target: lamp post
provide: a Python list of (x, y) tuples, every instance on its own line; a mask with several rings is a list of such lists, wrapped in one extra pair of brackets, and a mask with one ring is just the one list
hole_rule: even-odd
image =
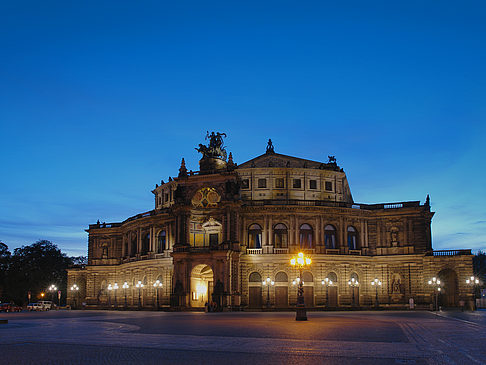
[(51, 294), (51, 300), (54, 304), (54, 294), (57, 290), (57, 286), (53, 284), (49, 286), (48, 290)]
[(428, 281), (428, 283), (433, 289), (435, 297), (435, 310), (438, 311), (438, 296), (441, 291), (441, 281), (435, 277), (432, 278), (432, 279)]
[(326, 286), (326, 307), (329, 307), (329, 286), (330, 286), (334, 283), (330, 279), (326, 277), (321, 283), (321, 284)]
[(113, 286), (114, 296), (114, 308), (117, 309), (117, 291), (119, 288), (118, 284), (115, 282)]
[(161, 281), (157, 279), (154, 283), (153, 286), (155, 288), (156, 294), (156, 303), (157, 309), (158, 311), (160, 306), (159, 303), (159, 287), (160, 289), (163, 285)]
[(267, 279), (264, 281), (262, 281), (262, 285), (265, 286), (267, 286), (267, 294), (266, 307), (269, 308), (270, 308), (270, 301), (269, 290), (271, 285), (272, 287), (275, 283), (276, 282), (272, 281), (271, 280), (268, 276)]
[(375, 306), (378, 310), (379, 306), (378, 291), (378, 287), (382, 285), (382, 283), (379, 279), (375, 278), (372, 282), (371, 280), (371, 285), (375, 287)]
[(302, 276), (303, 267), (311, 265), (312, 261), (310, 257), (305, 257), (303, 253), (299, 252), (297, 256), (292, 257), (290, 261), (291, 266), (293, 267), (297, 266), (299, 270), (299, 277), (300, 279), (298, 283), (298, 290), (296, 310), (296, 321), (303, 321), (307, 320), (305, 304), (304, 299), (304, 290)]
[(112, 284), (110, 283), (107, 288), (108, 290), (108, 308), (111, 308), (111, 292), (113, 289)]
[(75, 292), (76, 294), (77, 295), (73, 298), (74, 302), (74, 308), (77, 309), (77, 297), (79, 294), (79, 286), (78, 288), (77, 284), (73, 284), (70, 289), (72, 291), (70, 292)]
[(122, 286), (122, 287), (124, 290), (125, 304), (124, 305), (126, 310), (127, 306), (127, 290), (129, 287), (128, 283), (125, 281), (123, 285)]
[(352, 293), (352, 306), (354, 307), (356, 305), (355, 302), (355, 288), (359, 286), (359, 282), (354, 278), (352, 278), (348, 281), (348, 285), (351, 287)]
[(138, 304), (139, 310), (141, 307), (141, 291), (144, 286), (142, 282), (139, 280), (135, 286), (138, 288)]
[(476, 292), (477, 287), (479, 284), (479, 280), (477, 277), (473, 276), (469, 277), (471, 278), (466, 279), (466, 283), (467, 285), (471, 285), (472, 289), (472, 300), (473, 298), (472, 310), (475, 310), (476, 308)]

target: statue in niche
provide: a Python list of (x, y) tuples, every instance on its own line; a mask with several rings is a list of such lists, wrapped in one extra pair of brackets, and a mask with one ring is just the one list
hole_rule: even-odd
[(401, 282), (400, 275), (398, 274), (393, 274), (392, 279), (392, 284), (391, 286), (392, 290), (392, 294), (400, 294), (401, 292)]

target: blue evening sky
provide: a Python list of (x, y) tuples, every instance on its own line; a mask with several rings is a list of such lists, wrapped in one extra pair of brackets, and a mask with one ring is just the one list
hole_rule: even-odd
[(227, 132), (228, 151), (232, 151), (237, 164), (264, 153), (267, 139), (271, 137), (279, 153), (322, 161), (332, 154), (346, 171), (355, 202), (368, 203), (421, 200), (430, 194), (433, 211), (433, 244), (435, 249), (465, 248), (486, 249), (486, 3), (482, 1), (365, 1), (247, 1), (243, 2), (183, 1), (18, 1), (0, 2), (0, 239), (12, 249), (44, 238), (52, 241), (70, 255), (86, 255), (87, 246), (86, 227), (97, 220), (114, 222), (153, 208), (153, 185), (177, 174), (182, 156), (190, 169), (197, 170), (199, 157), (194, 148), (203, 141), (207, 130)]

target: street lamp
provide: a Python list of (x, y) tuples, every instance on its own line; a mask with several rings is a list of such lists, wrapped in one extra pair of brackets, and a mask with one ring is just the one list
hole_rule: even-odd
[(129, 288), (129, 284), (125, 281), (123, 285), (122, 286), (123, 290), (124, 288), (125, 305), (125, 310), (127, 307), (127, 289)]
[(140, 310), (141, 307), (141, 291), (144, 286), (142, 282), (139, 280), (135, 286), (138, 288), (138, 304)]
[(47, 290), (50, 292), (51, 292), (51, 300), (54, 304), (54, 294), (57, 290), (57, 286), (53, 284), (51, 284)]
[(72, 299), (74, 299), (74, 308), (77, 309), (77, 304), (78, 300), (77, 300), (79, 293), (79, 286), (78, 288), (77, 284), (73, 284), (70, 289), (71, 291), (76, 293), (76, 296)]
[(272, 287), (275, 283), (276, 282), (272, 281), (271, 280), (268, 276), (267, 279), (264, 281), (262, 281), (262, 285), (265, 286), (267, 286), (267, 294), (266, 307), (269, 308), (270, 308), (270, 301), (269, 290), (271, 285)]
[(471, 285), (472, 289), (473, 296), (473, 303), (472, 307), (474, 311), (476, 307), (476, 295), (477, 287), (479, 284), (479, 280), (477, 277), (473, 276), (469, 277), (471, 278), (466, 279), (466, 283), (467, 285)]
[(432, 278), (432, 279), (428, 281), (428, 283), (433, 289), (435, 296), (435, 310), (438, 311), (438, 296), (441, 291), (441, 281), (435, 277)]
[(333, 282), (328, 278), (326, 277), (321, 283), (321, 284), (326, 286), (326, 307), (329, 307), (329, 286), (332, 286)]
[(156, 294), (156, 300), (157, 310), (159, 310), (159, 287), (160, 289), (163, 285), (161, 281), (157, 279), (154, 283), (153, 286), (155, 288)]
[(116, 310), (117, 306), (117, 289), (119, 289), (119, 287), (117, 283), (115, 282), (113, 286), (114, 296), (114, 307)]
[(359, 282), (353, 277), (354, 278), (350, 278), (352, 279), (348, 281), (348, 285), (351, 287), (352, 293), (352, 306), (354, 307), (356, 305), (355, 302), (355, 291), (354, 289), (359, 286)]
[(382, 285), (382, 283), (379, 279), (375, 278), (372, 282), (371, 280), (371, 285), (375, 287), (375, 305), (377, 309), (379, 308), (378, 291), (378, 287)]
[(299, 269), (299, 273), (298, 290), (296, 310), (296, 321), (303, 321), (307, 320), (305, 304), (304, 299), (304, 290), (302, 276), (303, 267), (311, 265), (312, 261), (310, 257), (305, 257), (303, 253), (299, 252), (297, 256), (292, 257), (290, 261), (291, 266), (295, 267), (296, 265)]
[(112, 284), (110, 283), (107, 288), (108, 290), (108, 307), (111, 308), (111, 290), (113, 290)]

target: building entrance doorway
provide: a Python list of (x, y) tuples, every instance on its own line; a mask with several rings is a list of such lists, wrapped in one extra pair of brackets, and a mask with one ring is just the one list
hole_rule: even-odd
[(204, 264), (200, 264), (195, 266), (192, 270), (191, 275), (191, 296), (190, 301), (191, 307), (201, 308), (205, 306), (205, 304), (210, 302), (213, 291), (213, 272), (210, 266)]
[(440, 271), (438, 275), (442, 283), (442, 290), (439, 296), (439, 305), (446, 307), (456, 307), (458, 304), (458, 282), (456, 272), (450, 269), (445, 269)]

